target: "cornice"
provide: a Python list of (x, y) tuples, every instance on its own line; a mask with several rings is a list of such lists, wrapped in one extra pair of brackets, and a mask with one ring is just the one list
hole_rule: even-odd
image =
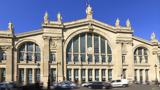
[(133, 36), (133, 39), (141, 42), (149, 45), (151, 45), (153, 44), (149, 41), (139, 37), (135, 36)]
[(17, 37), (15, 38), (18, 38), (24, 37), (31, 36), (39, 34), (42, 34), (43, 33), (41, 29), (37, 30), (31, 31), (30, 32), (26, 32), (14, 35)]

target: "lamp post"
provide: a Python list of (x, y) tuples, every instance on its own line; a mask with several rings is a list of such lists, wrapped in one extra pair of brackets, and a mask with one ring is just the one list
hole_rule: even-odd
[(157, 86), (158, 81), (157, 76), (157, 65), (156, 64), (154, 65), (155, 69), (155, 83)]

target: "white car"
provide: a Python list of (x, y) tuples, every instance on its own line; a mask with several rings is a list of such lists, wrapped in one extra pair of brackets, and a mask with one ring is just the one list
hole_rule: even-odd
[(89, 84), (90, 86), (91, 82), (87, 82), (80, 85), (83, 87), (88, 87)]
[(126, 79), (122, 79), (118, 80), (113, 80), (111, 83), (112, 87), (127, 87), (129, 85), (129, 81)]

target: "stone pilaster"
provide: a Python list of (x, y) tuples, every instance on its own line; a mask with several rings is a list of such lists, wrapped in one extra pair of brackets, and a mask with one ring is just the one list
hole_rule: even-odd
[(13, 64), (12, 51), (12, 46), (8, 46), (7, 51), (7, 55), (6, 68), (6, 73), (7, 77), (6, 75), (6, 81), (10, 82), (13, 81)]
[(42, 79), (44, 87), (47, 87), (48, 82), (49, 70), (49, 49), (50, 51), (49, 47), (49, 43), (50, 37), (45, 36), (43, 37), (44, 41), (43, 54), (43, 59), (41, 64), (42, 68), (41, 66), (42, 71), (41, 69), (42, 75)]
[(127, 74), (126, 77), (129, 81), (133, 81), (134, 79), (134, 56), (132, 55), (134, 55), (132, 50), (131, 47), (132, 49), (132, 44), (127, 44), (126, 47), (127, 51), (126, 49), (127, 52), (125, 56), (127, 57), (125, 58), (126, 60), (127, 65), (128, 63), (128, 69), (127, 67), (126, 74)]
[(58, 70), (57, 68), (58, 72), (58, 81), (63, 81), (63, 70), (64, 72), (63, 65), (63, 61), (62, 63), (63, 59), (62, 56), (63, 58), (62, 54), (63, 55), (62, 47), (63, 48), (62, 42), (62, 38), (58, 38), (57, 41), (57, 45), (56, 49), (57, 53), (56, 62), (57, 60)]

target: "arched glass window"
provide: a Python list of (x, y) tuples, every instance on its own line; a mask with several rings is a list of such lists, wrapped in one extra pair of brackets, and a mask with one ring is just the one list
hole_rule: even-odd
[(22, 61), (26, 60), (30, 61), (35, 60), (36, 61), (40, 61), (40, 49), (38, 45), (32, 42), (27, 42), (23, 44), (22, 44), (19, 49), (19, 60)]
[(100, 35), (93, 33), (82, 33), (78, 35), (77, 35), (73, 38), (72, 38), (68, 44), (66, 51), (66, 56), (67, 62), (71, 62), (71, 61), (75, 62), (79, 62), (79, 61), (83, 62), (87, 62), (88, 61), (89, 63), (93, 62), (93, 59), (95, 63), (99, 63), (101, 59), (102, 63), (106, 63), (106, 62), (110, 63), (112, 60), (112, 52), (110, 47), (107, 42), (107, 40)]
[(140, 47), (136, 48), (136, 50), (134, 52), (134, 63), (140, 63), (145, 62), (143, 63), (148, 63), (148, 49), (144, 47)]
[(0, 51), (0, 60), (6, 60), (7, 58), (7, 56), (5, 52), (4, 51)]

